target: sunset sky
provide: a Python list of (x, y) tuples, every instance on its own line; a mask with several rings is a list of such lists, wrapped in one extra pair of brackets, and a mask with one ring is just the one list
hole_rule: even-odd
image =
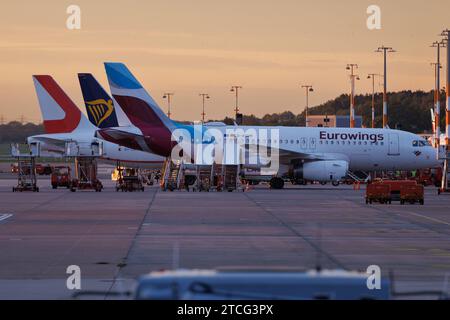
[[(333, 1), (267, 0), (228, 0), (102, 1), (42, 1), (10, 1), (2, 3), (0, 15), (0, 92), (1, 98), (0, 114), (10, 121), (24, 115), (27, 120), (37, 122), (41, 120), (31, 74), (51, 74), (79, 106), (83, 106), (77, 76), (77, 72), (92, 72), (109, 91), (103, 65), (104, 61), (125, 62), (165, 110), (166, 104), (162, 97), (165, 91), (174, 92), (172, 112), (175, 119), (194, 120), (200, 119), (201, 99), (198, 93), (205, 92), (212, 96), (206, 108), (207, 118), (219, 119), (233, 114), (234, 97), (229, 90), (231, 85), (242, 85), (240, 104), (242, 113), (260, 115), (288, 110), (298, 113), (304, 109), (304, 91), (299, 88), (301, 83), (314, 85), (315, 91), (310, 98), (311, 105), (317, 105), (349, 90), (348, 72), (344, 69), (347, 63), (358, 63), (361, 80), (357, 84), (357, 93), (371, 92), (371, 81), (366, 79), (368, 73), (382, 73), (382, 55), (373, 51), (382, 44), (394, 47), (398, 52), (389, 56), (389, 90), (414, 89), (430, 90), (433, 86), (433, 70), (429, 63), (435, 61), (435, 50), (429, 47), (443, 29), (450, 26), (450, 0), (433, 0), (426, 2), (418, 0), (374, 1), (354, 0)], [(372, 4), (380, 5), (382, 14), (382, 30), (371, 31), (366, 28), (367, 7)], [(81, 7), (81, 30), (67, 30), (66, 25), (66, 7), (74, 3)]]

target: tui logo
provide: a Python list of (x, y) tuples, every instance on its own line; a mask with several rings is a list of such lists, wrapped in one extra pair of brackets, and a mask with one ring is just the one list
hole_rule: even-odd
[(110, 98), (107, 102), (105, 99), (98, 99), (96, 100), (90, 101), (86, 101), (86, 106), (88, 111), (94, 120), (96, 125), (98, 126), (112, 114), (114, 108), (113, 103), (113, 102)]

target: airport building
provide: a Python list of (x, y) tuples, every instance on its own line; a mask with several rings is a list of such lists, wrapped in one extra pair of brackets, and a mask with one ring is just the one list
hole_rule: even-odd
[[(307, 118), (309, 128), (310, 127), (350, 127), (350, 117), (345, 115), (309, 115)], [(357, 115), (355, 117), (355, 127), (362, 128), (362, 117)]]

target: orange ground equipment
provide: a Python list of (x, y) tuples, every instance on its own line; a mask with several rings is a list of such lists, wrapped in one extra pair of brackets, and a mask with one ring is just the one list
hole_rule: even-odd
[(45, 165), (41, 164), (36, 164), (36, 174), (41, 175), (51, 175), (51, 174), (53, 170), (52, 166), (48, 165), (50, 164)]
[(421, 204), (422, 206), (424, 203), (424, 186), (421, 184), (411, 185), (413, 184), (406, 184), (400, 186), (400, 202), (402, 205), (408, 202), (412, 204), (416, 203), (417, 202)]
[(391, 203), (391, 195), (390, 186), (389, 184), (385, 184), (378, 182), (374, 183), (371, 183), (367, 185), (366, 192), (366, 204), (372, 204), (372, 202), (385, 203), (383, 204)]
[(418, 184), (416, 180), (380, 180), (372, 183), (367, 186), (366, 191), (366, 203), (371, 203), (371, 201), (374, 201), (382, 203), (390, 203), (393, 201), (400, 201), (401, 205), (407, 202), (412, 203), (417, 203), (424, 204), (424, 188), (422, 184)]
[(71, 175), (71, 168), (68, 166), (55, 166), (53, 169), (51, 176), (51, 184), (53, 189), (55, 189), (59, 187), (63, 187), (70, 188), (72, 180)]
[(417, 182), (414, 180), (383, 180), (378, 183), (381, 183), (389, 185), (390, 187), (391, 200), (394, 201), (400, 201), (400, 190), (402, 186), (411, 185), (416, 186)]

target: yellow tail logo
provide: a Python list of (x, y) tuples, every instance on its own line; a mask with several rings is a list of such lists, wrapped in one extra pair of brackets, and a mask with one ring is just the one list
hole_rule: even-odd
[(107, 102), (105, 99), (99, 99), (91, 101), (86, 101), (87, 107), (88, 112), (91, 114), (94, 119), (96, 125), (98, 126), (112, 114), (113, 110), (114, 109), (112, 100), (110, 98)]

